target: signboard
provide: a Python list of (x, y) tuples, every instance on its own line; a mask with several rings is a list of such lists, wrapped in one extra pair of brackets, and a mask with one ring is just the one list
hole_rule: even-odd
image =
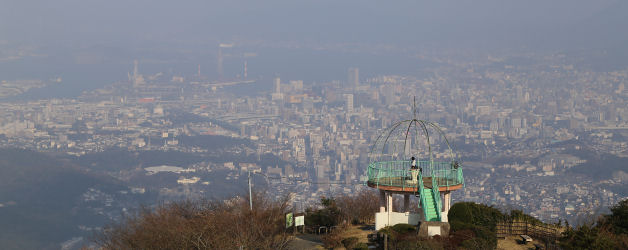
[(295, 226), (304, 226), (304, 216), (302, 215), (300, 216), (295, 217)]
[(439, 226), (428, 226), (428, 236), (431, 237), (437, 235), (441, 235), (441, 227)]
[(293, 226), (293, 215), (292, 213), (288, 213), (287, 215), (286, 213), (286, 228), (288, 228), (292, 226)]

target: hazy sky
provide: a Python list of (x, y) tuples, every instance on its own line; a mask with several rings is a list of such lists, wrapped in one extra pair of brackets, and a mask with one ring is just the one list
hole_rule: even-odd
[(435, 1), (407, 0), (385, 1), (359, 0), (315, 0), (301, 1), (296, 0), (232, 1), (199, 0), (179, 1), (147, 0), (0, 0), (0, 40), (19, 41), (30, 41), (38, 44), (84, 42), (90, 43), (158, 41), (206, 39), (249, 39), (339, 42), (406, 43), (446, 43), (493, 44), (528, 43), (535, 44), (568, 42), (581, 46), (616, 46), (626, 41), (625, 29), (628, 25), (628, 0), (517, 0), (454, 0)]

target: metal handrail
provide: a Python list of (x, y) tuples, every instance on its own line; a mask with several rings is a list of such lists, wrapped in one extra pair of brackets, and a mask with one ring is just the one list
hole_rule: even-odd
[[(442, 220), (440, 212), (442, 209), (442, 201), (440, 197), (439, 187), (443, 186), (446, 187), (457, 185), (464, 184), (462, 166), (454, 167), (453, 162), (418, 161), (418, 165), (422, 170), (417, 172), (417, 183), (412, 183), (407, 181), (407, 177), (411, 177), (413, 171), (410, 167), (411, 161), (383, 161), (381, 162), (372, 162), (369, 166), (367, 172), (368, 176), (367, 181), (379, 188), (380, 185), (385, 186), (392, 186), (404, 188), (411, 187), (418, 191), (421, 201), (418, 206), (433, 206), (431, 204), (427, 204), (427, 202), (423, 177), (431, 177), (432, 185), (431, 191), (434, 198), (436, 212), (436, 219)], [(423, 207), (423, 212), (426, 219), (428, 218), (427, 208)]]
[[(410, 161), (384, 161), (382, 162), (372, 162), (369, 166), (367, 172), (367, 181), (379, 187), (381, 185), (393, 186), (405, 188), (406, 187), (415, 187), (406, 182), (405, 178), (411, 176)], [(453, 186), (463, 184), (464, 186), (464, 181), (462, 167), (453, 168), (451, 163), (443, 162), (418, 161), (418, 165), (423, 170), (421, 174), (422, 177), (432, 177), (438, 181), (438, 186)]]
[[(421, 202), (418, 204), (420, 208), (421, 206), (421, 204), (427, 204), (426, 197), (425, 197), (423, 180), (422, 175), (421, 178), (418, 178), (419, 181), (417, 183), (417, 188), (419, 191), (420, 198)], [(424, 205), (422, 210), (424, 215), (424, 219), (426, 219), (427, 221), (428, 215), (427, 209)], [(419, 177), (421, 174), (419, 172)]]
[(433, 176), (432, 181), (432, 193), (434, 197), (434, 199), (433, 199), (436, 203), (436, 211), (437, 220), (440, 221), (441, 221), (441, 209), (442, 211), (440, 195), (439, 189), (438, 182)]

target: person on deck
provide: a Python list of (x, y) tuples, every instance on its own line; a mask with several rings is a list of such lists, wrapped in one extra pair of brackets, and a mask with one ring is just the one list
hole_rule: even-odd
[(417, 178), (420, 171), (417, 165), (416, 159), (415, 157), (411, 157), (411, 165), (410, 170), (412, 178), (411, 182), (413, 183), (417, 183)]
[(415, 157), (411, 157), (412, 162), (411, 163), (411, 169), (417, 169), (416, 159)]

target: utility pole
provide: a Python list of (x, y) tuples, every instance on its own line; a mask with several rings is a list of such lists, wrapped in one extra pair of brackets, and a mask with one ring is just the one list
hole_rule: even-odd
[(388, 250), (388, 235), (386, 232), (384, 235), (384, 250)]
[(249, 193), (250, 209), (252, 212), (252, 198), (251, 181), (251, 174), (249, 169), (248, 174), (248, 181)]

